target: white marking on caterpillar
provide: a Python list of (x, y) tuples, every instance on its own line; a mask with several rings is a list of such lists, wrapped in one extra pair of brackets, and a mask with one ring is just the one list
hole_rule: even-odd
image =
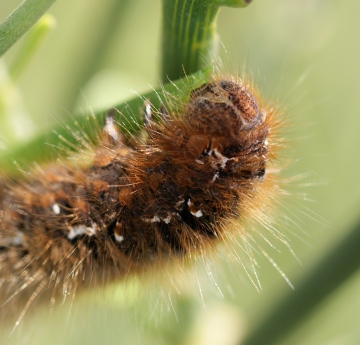
[(221, 154), (217, 149), (216, 147), (214, 150), (209, 151), (209, 155), (213, 153), (219, 160), (220, 161), (216, 164), (220, 164), (220, 166), (223, 170), (226, 166), (226, 164), (230, 159)]
[(203, 212), (201, 210), (193, 211), (193, 207), (190, 207), (194, 205), (193, 204), (190, 199), (189, 199), (187, 203), (188, 207), (189, 205), (189, 210), (192, 215), (198, 218), (202, 217), (203, 216)]
[(120, 139), (118, 131), (115, 125), (114, 126), (114, 121), (112, 117), (107, 117), (106, 120), (106, 124), (104, 127), (104, 131), (110, 135), (113, 139), (118, 140)]
[(200, 210), (196, 211), (195, 213), (193, 212), (190, 213), (192, 214), (196, 217), (199, 218), (203, 216), (203, 212)]
[(159, 222), (161, 221), (160, 216), (159, 218), (156, 214), (153, 218), (142, 218), (143, 221), (147, 223), (152, 223)]
[(97, 224), (93, 222), (91, 227), (87, 227), (87, 226), (82, 224), (74, 226), (70, 226), (68, 227), (70, 231), (67, 237), (71, 240), (78, 236), (85, 235), (90, 236), (90, 237), (95, 235), (96, 233), (97, 228)]
[(195, 162), (201, 165), (202, 165), (206, 164), (202, 161), (198, 159), (195, 159)]
[(161, 218), (156, 215), (152, 218), (142, 218), (143, 221), (147, 223), (152, 223), (159, 222), (163, 221), (164, 223), (169, 224), (173, 215), (178, 215), (178, 213), (172, 212), (173, 213), (168, 213), (167, 217)]
[(55, 215), (59, 215), (61, 211), (60, 208), (60, 206), (56, 203), (55, 202), (52, 206), (52, 210)]
[(167, 224), (169, 224), (171, 220), (172, 216), (171, 214), (168, 214), (168, 216), (164, 218), (161, 219)]
[(219, 172), (217, 171), (214, 175), (211, 181), (211, 183), (214, 183), (215, 181), (219, 176)]
[(117, 235), (115, 232), (114, 234), (115, 240), (120, 243), (124, 240), (124, 237), (121, 235)]

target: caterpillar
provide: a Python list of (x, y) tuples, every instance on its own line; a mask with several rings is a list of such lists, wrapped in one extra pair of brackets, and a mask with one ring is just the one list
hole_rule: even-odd
[(179, 112), (174, 113), (165, 106), (154, 116), (150, 103), (145, 103), (144, 124), (147, 139), (126, 141), (120, 131), (113, 115), (108, 116), (99, 141), (94, 150), (91, 162), (86, 165), (62, 161), (40, 167), (13, 182), (3, 182), (0, 186), (0, 303), (3, 310), (8, 304), (24, 301), (24, 310), (41, 295), (50, 295), (51, 299), (75, 293), (79, 289), (102, 284), (150, 269), (154, 264), (185, 257), (211, 249), (217, 243), (226, 239), (236, 219), (259, 218), (279, 189), (272, 172), (280, 145), (277, 134), (281, 122), (277, 108), (263, 103), (256, 89), (241, 78), (215, 76), (206, 83), (191, 91), (188, 101), (183, 104)]

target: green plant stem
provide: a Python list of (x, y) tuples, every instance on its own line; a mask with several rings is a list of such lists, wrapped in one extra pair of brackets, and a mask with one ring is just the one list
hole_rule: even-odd
[[(80, 116), (76, 116), (68, 119), (62, 124), (53, 129), (53, 133), (47, 133), (39, 134), (32, 140), (25, 144), (21, 144), (0, 154), (1, 169), (5, 171), (14, 173), (15, 166), (13, 162), (18, 161), (28, 163), (36, 162), (40, 163), (54, 158), (53, 147), (58, 147), (62, 145), (61, 139), (66, 141), (66, 151), (70, 150), (81, 151), (84, 146), (77, 133), (81, 131), (92, 140), (97, 133), (94, 133), (93, 122), (89, 122), (88, 117)], [(143, 126), (143, 115), (142, 110), (145, 100), (150, 101), (155, 108), (159, 108), (162, 103), (166, 103), (166, 99), (175, 98), (186, 101), (186, 98), (191, 90), (196, 88), (207, 81), (212, 69), (207, 69), (196, 73), (187, 77), (165, 85), (158, 89), (136, 97), (127, 102), (114, 107), (121, 114), (115, 113), (115, 119), (121, 126), (125, 134), (133, 134), (140, 131)], [(98, 123), (102, 123), (105, 112), (101, 112), (95, 115)]]
[(3, 23), (0, 24), (0, 57), (21, 37), (28, 31), (49, 8), (56, 0), (24, 0), (6, 19)]
[(174, 80), (184, 76), (184, 72), (190, 74), (209, 66), (217, 51), (218, 39), (216, 31), (216, 21), (221, 6), (242, 7), (248, 5), (251, 1), (241, 0), (163, 0), (162, 59), (162, 80), (165, 82), (169, 80)]
[(304, 320), (308, 317), (310, 313), (336, 289), (348, 279), (351, 275), (359, 270), (360, 264), (360, 220), (347, 234), (340, 242), (336, 244), (318, 264), (302, 279), (300, 284), (295, 284), (295, 291), (289, 293), (264, 319), (257, 327), (253, 329), (245, 340), (241, 342), (241, 345), (276, 344), (287, 335)]

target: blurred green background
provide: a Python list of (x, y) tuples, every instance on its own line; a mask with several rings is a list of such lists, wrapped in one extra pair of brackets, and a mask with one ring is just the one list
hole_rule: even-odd
[[(301, 266), (286, 248), (276, 243), (278, 251), (267, 247), (267, 251), (296, 287), (321, 257), (343, 237), (359, 216), (360, 192), (359, 174), (360, 170), (360, 97), (359, 93), (360, 67), (359, 21), (360, 1), (341, 2), (333, 0), (255, 0), (247, 9), (222, 8), (218, 22), (220, 37), (228, 53), (221, 49), (224, 63), (230, 70), (242, 69), (244, 63), (265, 96), (279, 98), (279, 103), (285, 105), (293, 126), (288, 130), (295, 143), (288, 154), (295, 162), (285, 173), (289, 176), (307, 174), (305, 178), (293, 183), (294, 196), (286, 201), (282, 211), (294, 222), (284, 219), (283, 230), (289, 234), (291, 246), (300, 260)], [(71, 309), (68, 302), (55, 309), (50, 316), (46, 310), (28, 315), (11, 338), (7, 337), (10, 327), (0, 331), (0, 344), (47, 344), (126, 344), (238, 344), (249, 329), (255, 326), (284, 295), (293, 293), (291, 289), (266, 258), (259, 256), (257, 272), (263, 289), (259, 292), (254, 288), (240, 264), (220, 247), (211, 263), (198, 262), (183, 273), (177, 267), (166, 270), (164, 277), (145, 280), (131, 279), (126, 283), (78, 296)], [(86, 108), (105, 109), (133, 96), (132, 89), (139, 93), (159, 85), (161, 10), (160, 1), (131, 0), (64, 0), (56, 2), (49, 12), (56, 18), (56, 27), (46, 38), (19, 78), (12, 82), (5, 73), (21, 47), (21, 40), (0, 61), (0, 150), (30, 138), (40, 131), (48, 130), (61, 118), (80, 110), (85, 112)], [(277, 344), (360, 344), (360, 274), (356, 273), (320, 304), (310, 316)], [(20, 1), (0, 2), (0, 20), (4, 19)]]

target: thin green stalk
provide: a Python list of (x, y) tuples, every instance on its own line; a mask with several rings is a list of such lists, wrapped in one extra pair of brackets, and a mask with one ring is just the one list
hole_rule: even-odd
[(35, 24), (38, 20), (50, 7), (56, 0), (24, 0), (6, 19), (3, 23), (0, 24), (0, 57), (21, 37)]
[(292, 330), (308, 317), (319, 305), (323, 301), (336, 289), (348, 279), (353, 274), (359, 270), (360, 264), (360, 222), (353, 227), (341, 241), (337, 243), (317, 265), (301, 281), (302, 283), (296, 284), (296, 289), (288, 294), (264, 319), (257, 327), (253, 329), (245, 340), (241, 342), (241, 345), (254, 345), (265, 344), (269, 345), (276, 344), (290, 334)]
[(178, 79), (185, 74), (190, 74), (209, 66), (212, 57), (216, 55), (218, 40), (216, 29), (216, 21), (221, 6), (244, 7), (248, 5), (251, 1), (247, 0), (163, 0), (162, 57), (162, 81)]

